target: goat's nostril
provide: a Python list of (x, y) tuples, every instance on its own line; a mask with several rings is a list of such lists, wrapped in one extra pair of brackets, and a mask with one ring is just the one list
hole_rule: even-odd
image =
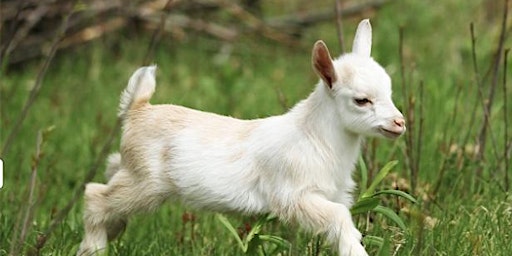
[(402, 118), (396, 118), (395, 120), (394, 118), (394, 123), (399, 127), (404, 127), (405, 125), (405, 120)]

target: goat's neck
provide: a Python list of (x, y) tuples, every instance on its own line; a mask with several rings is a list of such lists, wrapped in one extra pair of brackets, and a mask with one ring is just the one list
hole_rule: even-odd
[(319, 84), (309, 97), (298, 104), (292, 109), (291, 114), (296, 118), (299, 129), (305, 132), (309, 138), (321, 142), (328, 150), (350, 162), (355, 162), (359, 154), (362, 136), (349, 131), (344, 127), (342, 117), (338, 111), (335, 100), (329, 93), (328, 89), (323, 84)]

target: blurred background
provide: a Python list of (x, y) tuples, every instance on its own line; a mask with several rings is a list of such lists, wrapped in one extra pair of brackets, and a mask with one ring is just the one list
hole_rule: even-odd
[[(118, 149), (119, 123), (116, 116), (119, 97), (133, 71), (142, 65), (157, 64), (157, 90), (151, 102), (176, 104), (244, 119), (265, 117), (283, 113), (311, 92), (318, 80), (311, 68), (311, 47), (318, 38), (325, 41), (333, 57), (350, 51), (356, 26), (361, 19), (369, 17), (373, 28), (372, 55), (392, 77), (395, 103), (407, 118), (408, 132), (396, 142), (369, 139), (365, 142), (362, 159), (353, 176), (365, 188), (386, 163), (397, 159), (399, 163), (378, 188), (405, 191), (419, 200), (416, 204), (391, 196), (384, 197), (382, 204), (392, 209), (407, 225), (406, 231), (374, 212), (354, 217), (365, 235), (382, 238), (387, 248), (366, 246), (371, 255), (508, 255), (512, 252), (512, 200), (510, 196), (512, 116), (510, 54), (512, 25), (509, 0), (424, 0), (327, 0), (317, 1), (295, 0), (142, 0), (126, 1), (76, 0), (1, 0), (0, 5), (0, 156), (4, 163), (4, 184), (0, 191), (0, 255), (73, 255), (82, 237), (82, 194), (84, 184), (90, 181), (104, 182), (104, 158)], [(212, 213), (195, 210), (178, 203), (168, 204), (159, 211), (134, 218), (122, 239), (110, 245), (112, 255), (242, 255), (234, 239)], [(268, 255), (335, 255), (319, 237), (278, 222), (268, 222), (262, 232), (278, 236), (292, 243), (291, 248), (264, 244)], [(240, 236), (245, 237), (255, 219), (229, 214)], [(364, 184), (363, 171), (369, 181)]]

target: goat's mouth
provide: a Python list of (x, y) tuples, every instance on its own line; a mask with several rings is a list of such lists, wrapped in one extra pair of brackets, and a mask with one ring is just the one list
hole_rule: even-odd
[(379, 127), (378, 131), (379, 131), (380, 134), (387, 138), (394, 139), (398, 138), (400, 136), (404, 133), (405, 129), (395, 130), (391, 130), (383, 128), (384, 127)]

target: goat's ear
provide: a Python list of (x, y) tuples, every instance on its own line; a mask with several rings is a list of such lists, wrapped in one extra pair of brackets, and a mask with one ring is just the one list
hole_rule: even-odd
[(312, 64), (315, 71), (328, 87), (331, 88), (337, 79), (336, 74), (330, 54), (327, 47), (323, 41), (319, 39), (314, 45), (312, 52)]
[(353, 43), (352, 52), (364, 57), (370, 57), (371, 52), (372, 36), (372, 30), (371, 25), (369, 21), (369, 19), (365, 19), (360, 22), (356, 31), (356, 32)]

